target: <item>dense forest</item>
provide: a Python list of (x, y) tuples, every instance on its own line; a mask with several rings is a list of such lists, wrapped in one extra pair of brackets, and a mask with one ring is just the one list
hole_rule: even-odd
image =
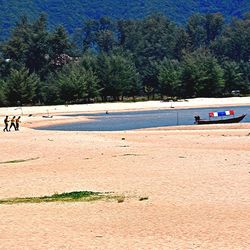
[(29, 19), (34, 20), (42, 12), (46, 13), (48, 17), (48, 27), (51, 29), (59, 25), (63, 25), (70, 34), (87, 19), (99, 19), (103, 16), (108, 16), (114, 19), (136, 19), (143, 18), (154, 12), (160, 12), (168, 17), (175, 22), (184, 24), (193, 13), (222, 13), (227, 21), (234, 17), (242, 17), (245, 13), (250, 11), (250, 0), (132, 0), (122, 0), (124, 1), (116, 0), (42, 0), (0, 0), (0, 40), (7, 37), (11, 28), (14, 27), (15, 23), (21, 16), (26, 15)]
[(250, 90), (250, 14), (246, 14), (241, 18), (233, 18), (230, 22), (226, 22), (223, 14), (192, 14), (182, 26), (163, 15), (155, 13), (141, 19), (117, 19), (106, 17), (85, 20), (83, 24), (79, 26), (73, 36), (69, 35), (65, 27), (60, 25), (51, 30), (48, 26), (47, 17), (42, 14), (36, 19), (30, 19), (24, 16), (19, 19), (8, 38), (0, 42), (0, 105), (52, 104), (69, 103), (82, 103), (98, 101), (114, 101), (126, 99), (136, 100), (137, 97), (153, 98), (173, 98), (230, 96), (233, 90), (239, 90), (241, 94), (248, 94)]

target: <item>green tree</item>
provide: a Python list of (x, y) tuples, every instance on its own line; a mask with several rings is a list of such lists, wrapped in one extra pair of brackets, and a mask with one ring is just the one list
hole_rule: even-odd
[(205, 50), (198, 50), (191, 54), (187, 54), (184, 58), (184, 60), (182, 63), (182, 86), (183, 96), (193, 97), (204, 96), (208, 97), (221, 95), (224, 87), (223, 71), (215, 57)]
[(51, 74), (53, 73), (49, 74), (47, 78), (41, 87), (42, 88), (43, 96), (43, 102), (46, 104), (61, 104), (62, 102), (62, 100), (60, 98), (60, 92), (59, 85), (57, 81), (57, 76), (55, 73)]
[(86, 73), (85, 72), (86, 77), (85, 84), (85, 90), (84, 88), (85, 93), (85, 97), (89, 103), (91, 100), (92, 99), (98, 97), (100, 89), (99, 88), (99, 79), (97, 77), (95, 72), (92, 72), (94, 71), (90, 69), (88, 70), (85, 69)]
[(140, 88), (139, 83), (139, 77), (134, 64), (131, 58), (118, 51), (111, 54), (102, 53), (98, 58), (98, 76), (100, 80), (100, 84), (101, 92), (103, 99), (106, 100), (107, 96), (111, 96), (116, 100), (123, 96), (130, 95), (134, 96), (139, 88)]
[(165, 59), (158, 65), (159, 71), (158, 78), (160, 85), (159, 90), (160, 88), (160, 93), (161, 95), (174, 96), (178, 96), (180, 91), (181, 85), (180, 72), (181, 74), (180, 68), (180, 64), (178, 61), (174, 60)]
[(200, 47), (205, 46), (206, 42), (206, 35), (207, 37), (205, 26), (206, 22), (206, 18), (204, 15), (196, 13), (197, 14), (193, 14), (188, 20), (187, 27), (187, 32), (189, 36), (190, 41), (193, 49), (196, 49)]
[(222, 58), (225, 57), (231, 60), (239, 62), (241, 61), (248, 62), (250, 61), (250, 20), (246, 15), (245, 19), (234, 19), (231, 24), (228, 25), (219, 40), (214, 44), (213, 49), (216, 54)]
[(225, 23), (223, 15), (219, 13), (214, 13), (216, 14), (207, 14), (206, 17), (206, 22), (205, 26), (206, 32), (206, 45), (209, 46), (210, 46), (211, 42), (212, 42), (221, 35), (222, 32), (224, 27)]
[(74, 44), (78, 47), (80, 52), (85, 52), (93, 48), (95, 41), (95, 37), (96, 33), (98, 30), (98, 20), (88, 19), (84, 21), (83, 26), (77, 29), (74, 34), (73, 38)]
[(69, 51), (73, 46), (71, 40), (70, 42), (69, 36), (67, 32), (64, 27), (60, 25), (61, 26), (56, 27), (54, 31), (53, 32), (49, 34), (48, 42), (49, 46), (49, 54), (52, 59), (54, 59), (58, 56), (65, 53), (68, 53)]
[(209, 47), (212, 42), (221, 34), (224, 26), (224, 17), (220, 14), (219, 13), (215, 14), (209, 14), (205, 15), (199, 14), (196, 13), (191, 16), (188, 21), (187, 26), (187, 31), (192, 47), (194, 50), (201, 47)]
[(19, 65), (19, 69), (23, 64), (27, 68), (32, 72), (39, 74), (42, 78), (44, 77), (43, 72), (47, 65), (46, 54), (48, 54), (48, 33), (46, 30), (47, 20), (45, 15), (41, 14), (39, 18), (32, 23), (24, 16), (17, 22), (16, 26), (13, 30), (9, 39), (3, 44), (2, 49), (4, 58), (8, 58), (12, 60), (15, 64)]
[(180, 61), (182, 60), (182, 58), (185, 54), (186, 53), (190, 51), (191, 49), (190, 39), (186, 31), (181, 27), (182, 28), (178, 28), (177, 32), (176, 30), (175, 39), (176, 39), (174, 49), (174, 58)]
[(11, 70), (10, 76), (9, 77), (6, 82), (5, 89), (7, 102), (11, 105), (17, 105), (18, 102), (21, 102), (21, 104), (30, 104), (34, 103), (34, 100), (36, 96), (36, 93), (37, 87), (40, 81), (37, 75), (33, 73), (31, 75), (29, 71), (29, 70), (24, 67), (23, 67), (19, 70)]
[(8, 77), (12, 68), (14, 68), (16, 66), (14, 62), (13, 61), (9, 59), (5, 59), (1, 57), (0, 58), (0, 77), (4, 78), (4, 79)]
[(29, 46), (27, 52), (25, 53), (26, 59), (25, 63), (26, 67), (31, 71), (29, 72), (34, 72), (40, 75), (43, 80), (45, 78), (44, 71), (44, 70), (47, 66), (48, 62), (46, 58), (46, 56), (48, 53), (49, 49), (48, 45), (48, 41), (49, 35), (46, 29), (47, 27), (47, 19), (45, 15), (41, 14), (39, 18), (33, 22), (31, 26), (30, 39)]
[(86, 69), (87, 70), (91, 70), (95, 72), (96, 72), (98, 65), (97, 67), (97, 62), (98, 58), (97, 54), (90, 51), (86, 51), (82, 56), (80, 59), (80, 65)]
[(142, 20), (130, 22), (123, 21), (118, 24), (120, 35), (119, 33), (120, 42), (123, 46), (125, 50), (129, 50), (134, 56), (134, 60), (143, 82), (144, 88), (147, 92), (147, 96), (151, 92), (153, 96), (158, 90), (159, 84), (158, 80), (157, 75), (158, 74), (156, 65), (165, 58), (173, 59), (175, 57), (176, 43), (177, 40), (176, 35), (178, 30), (176, 25), (163, 15), (159, 14), (153, 14)]
[(116, 43), (113, 31), (109, 30), (101, 30), (97, 32), (96, 37), (96, 42), (100, 50), (104, 52), (108, 52), (112, 50), (116, 44)]
[(225, 86), (225, 91), (229, 93), (231, 93), (232, 90), (236, 90), (240, 89), (240, 85), (242, 84), (242, 77), (243, 75), (241, 71), (240, 73), (240, 68), (238, 63), (231, 61), (225, 61), (223, 65), (224, 72)]
[(250, 89), (250, 62), (245, 62), (241, 61), (239, 65), (240, 67), (240, 69), (242, 73), (242, 77), (243, 81), (240, 89), (242, 90), (242, 93), (249, 93)]
[(83, 27), (77, 30), (77, 31), (74, 36), (74, 40), (79, 47), (85, 52), (89, 50), (90, 49), (97, 50), (100, 52), (107, 52), (113, 49), (117, 44), (117, 35), (116, 22), (109, 17), (102, 17), (98, 20), (92, 20), (90, 19), (85, 21)]
[(55, 81), (58, 83), (59, 95), (61, 99), (66, 102), (81, 102), (85, 100), (96, 97), (98, 94), (98, 78), (92, 70), (88, 70), (76, 64), (71, 64), (65, 66), (62, 71), (57, 74)]
[(12, 60), (20, 63), (24, 63), (26, 59), (26, 54), (29, 46), (30, 40), (31, 29), (31, 25), (28, 20), (27, 16), (22, 16), (18, 21), (12, 32), (10, 37), (7, 41), (2, 44), (2, 48), (1, 48), (3, 55), (4, 58), (12, 59)]
[(49, 34), (48, 39), (48, 52), (49, 53), (44, 56), (47, 61), (47, 67), (43, 67), (44, 75), (46, 76), (51, 72), (55, 72), (56, 70), (60, 70), (64, 65), (72, 61), (74, 59), (69, 56), (70, 53), (71, 55), (71, 50), (73, 49), (73, 45), (69, 38), (68, 34), (63, 26), (58, 26), (53, 32)]
[(45, 80), (48, 75), (49, 75), (50, 71), (54, 71), (63, 65), (56, 65), (55, 61), (58, 61), (58, 57), (69, 52), (72, 47), (72, 44), (65, 29), (62, 26), (56, 27), (54, 31), (48, 33), (47, 26), (47, 19), (45, 15), (41, 14), (37, 19), (31, 22), (25, 17), (23, 17), (19, 20), (10, 37), (3, 45), (2, 48), (4, 58), (9, 58), (18, 65), (26, 65), (24, 66), (30, 70), (28, 71), (38, 74), (42, 80)]
[(3, 106), (4, 105), (6, 100), (5, 99), (4, 87), (5, 83), (1, 78), (0, 81), (0, 105)]

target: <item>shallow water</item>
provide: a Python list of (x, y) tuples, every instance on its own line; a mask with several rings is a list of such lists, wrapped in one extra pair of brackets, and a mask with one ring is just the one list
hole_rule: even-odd
[(182, 109), (160, 110), (141, 111), (129, 112), (111, 112), (108, 114), (104, 113), (92, 114), (87, 114), (67, 115), (70, 116), (87, 116), (94, 121), (86, 122), (81, 122), (77, 123), (56, 125), (38, 128), (40, 130), (47, 130), (70, 131), (120, 131), (138, 129), (145, 128), (149, 128), (169, 126), (184, 125), (194, 125), (194, 116), (199, 115), (203, 119), (208, 119), (208, 113), (213, 112), (231, 110), (235, 110), (237, 116), (244, 114), (248, 114), (242, 122), (250, 122), (250, 106), (237, 106), (239, 107), (231, 106), (233, 107), (205, 108)]

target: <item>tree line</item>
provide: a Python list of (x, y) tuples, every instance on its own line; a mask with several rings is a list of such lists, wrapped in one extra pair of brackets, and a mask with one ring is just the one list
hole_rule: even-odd
[(8, 39), (0, 43), (0, 105), (82, 103), (98, 101), (116, 101), (128, 98), (145, 97), (149, 99), (171, 97), (183, 98), (229, 96), (233, 90), (238, 90), (243, 94), (248, 94), (250, 90), (250, 14), (246, 14), (242, 19), (234, 18), (230, 23), (226, 23), (222, 14), (194, 14), (190, 17), (185, 25), (178, 25), (163, 15), (155, 13), (143, 19), (137, 20), (114, 20), (108, 17), (103, 17), (98, 20), (87, 20), (77, 29), (73, 35), (69, 36), (63, 26), (59, 26), (52, 30), (48, 30), (46, 16), (42, 13), (36, 20), (30, 21), (25, 15), (17, 22)]

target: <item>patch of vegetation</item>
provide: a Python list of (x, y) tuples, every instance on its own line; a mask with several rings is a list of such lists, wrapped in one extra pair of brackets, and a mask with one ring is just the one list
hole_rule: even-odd
[(149, 197), (141, 197), (140, 196), (139, 201), (144, 201), (149, 199)]
[(142, 156), (140, 154), (136, 154), (129, 153), (122, 155), (123, 156)]
[(125, 197), (123, 196), (121, 196), (117, 198), (117, 202), (119, 203), (123, 203), (125, 201)]
[(126, 154), (121, 155), (117, 155), (111, 156), (114, 158), (119, 157), (123, 157), (136, 156), (144, 156), (141, 154), (132, 154), (128, 153)]
[(23, 198), (19, 197), (13, 198), (4, 199), (0, 200), (0, 204), (8, 204), (10, 205), (22, 203), (41, 203), (62, 202), (87, 202), (101, 200), (115, 200), (119, 202), (123, 199), (124, 202), (124, 197), (122, 196), (118, 196), (112, 195), (109, 193), (104, 193), (88, 191), (75, 191), (77, 192), (73, 192), (65, 193), (57, 194), (57, 193), (51, 196), (33, 197), (27, 197)]
[(34, 158), (26, 159), (14, 160), (2, 162), (0, 162), (0, 164), (12, 164), (21, 163), (25, 162), (32, 161), (39, 159), (39, 157)]

